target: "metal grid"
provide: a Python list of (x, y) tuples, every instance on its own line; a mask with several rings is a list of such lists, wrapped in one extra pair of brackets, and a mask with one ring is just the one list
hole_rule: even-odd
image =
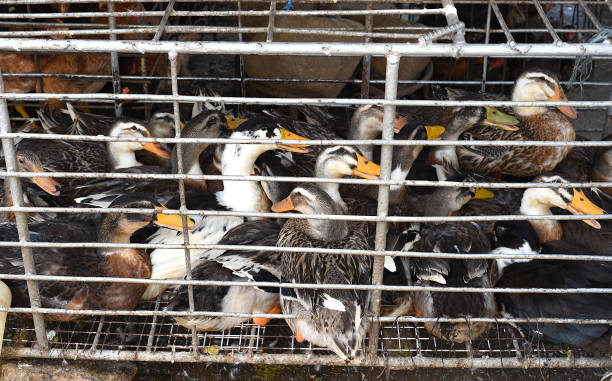
[[(343, 10), (277, 10), (274, 0), (267, 11), (242, 10), (240, 1), (230, 10), (219, 1), (210, 1), (210, 9), (198, 9), (194, 1), (147, 1), (145, 11), (115, 12), (113, 7), (128, 0), (109, 3), (107, 11), (83, 12), (38, 12), (33, 7), (57, 3), (49, 0), (3, 0), (0, 5), (17, 5), (28, 8), (22, 13), (2, 10), (0, 27), (26, 29), (0, 32), (0, 50), (9, 52), (110, 54), (112, 70), (108, 75), (5, 73), (4, 78), (57, 76), (75, 79), (103, 79), (112, 82), (112, 91), (92, 94), (0, 93), (0, 124), (7, 169), (2, 175), (11, 183), (15, 207), (0, 207), (0, 211), (15, 211), (21, 237), (27, 237), (26, 212), (46, 209), (21, 207), (21, 192), (15, 178), (33, 175), (16, 171), (12, 139), (25, 136), (45, 139), (126, 140), (172, 142), (231, 142), (226, 139), (128, 139), (11, 133), (10, 119), (19, 124), (24, 118), (10, 117), (6, 101), (13, 105), (34, 105), (50, 99), (99, 102), (94, 105), (102, 109), (113, 107), (117, 116), (123, 112), (143, 112), (147, 116), (152, 104), (171, 103), (177, 120), (176, 131), (179, 137), (180, 104), (203, 100), (222, 101), (229, 105), (290, 105), (317, 104), (335, 107), (376, 103), (385, 105), (383, 138), (369, 143), (381, 145), (381, 181), (333, 180), (340, 183), (380, 184), (377, 216), (323, 216), (319, 218), (377, 221), (375, 256), (373, 295), (373, 327), (368, 340), (378, 344), (364, 346), (368, 352), (351, 364), (399, 367), (595, 367), (612, 366), (612, 360), (541, 343), (530, 343), (521, 338), (505, 323), (521, 319), (488, 319), (496, 322), (490, 332), (474, 343), (452, 345), (427, 335), (422, 325), (423, 318), (403, 317), (394, 321), (377, 317), (381, 290), (398, 289), (380, 285), (387, 221), (483, 220), (526, 219), (522, 216), (443, 217), (387, 217), (388, 185), (403, 184), (411, 186), (457, 186), (453, 182), (389, 181), (392, 145), (424, 143), (392, 141), (395, 106), (456, 105), (464, 104), (513, 105), (517, 102), (479, 102), (412, 100), (397, 100), (398, 84), (430, 84), (492, 88), (511, 84), (508, 78), (488, 79), (487, 60), (494, 58), (544, 58), (556, 63), (586, 55), (602, 60), (612, 56), (609, 43), (586, 42), (591, 35), (604, 31), (604, 19), (612, 7), (605, 1), (454, 1), (394, 1), (410, 6), (404, 9), (384, 10), (372, 9), (372, 2), (356, 1)], [(14, 278), (28, 279), (33, 309), (7, 309), (16, 313), (33, 312), (33, 322), (9, 319), (3, 355), (7, 357), (46, 357), (167, 361), (231, 361), (345, 365), (325, 350), (296, 343), (287, 326), (277, 320), (263, 328), (246, 323), (223, 332), (196, 333), (177, 326), (163, 309), (165, 297), (141, 305), (137, 312), (92, 311), (97, 317), (70, 323), (44, 323), (41, 314), (52, 310), (38, 308), (36, 280), (54, 278), (28, 275)], [(247, 82), (292, 82), (283, 78), (247, 78), (244, 72), (244, 55), (290, 55), (363, 56), (363, 77), (346, 80), (311, 80), (361, 84), (360, 98), (277, 98), (247, 97)], [(205, 76), (210, 81), (240, 83), (240, 92), (218, 97), (184, 95), (179, 84), (203, 78), (179, 74), (178, 56), (195, 54), (240, 56), (237, 76)], [(365, 15), (365, 30), (306, 30), (313, 35), (361, 36), (364, 43), (275, 43), (275, 33), (302, 34), (305, 30), (275, 27), (276, 19), (292, 15), (342, 16)], [(483, 58), (480, 78), (421, 80), (398, 81), (399, 58), (404, 56), (469, 58), (470, 71), (474, 71), (475, 58)], [(121, 75), (119, 57), (138, 56), (155, 53), (168, 58), (169, 74)], [(380, 28), (372, 20), (377, 15), (437, 15), (444, 18), (431, 28)], [(516, 27), (507, 25), (499, 7), (510, 4), (538, 16), (541, 26)], [(573, 7), (572, 27), (554, 25), (545, 12), (554, 6)], [(371, 56), (386, 57), (386, 79), (371, 79)], [(485, 10), (486, 17), (463, 20), (457, 17), (455, 5)], [(1, 246), (22, 246), (26, 273), (34, 273), (28, 248), (45, 244), (2, 242)], [(237, 179), (230, 176), (184, 176), (179, 164), (179, 175), (157, 175), (161, 178), (177, 179), (182, 190), (184, 179)], [(589, 110), (612, 107), (612, 101), (586, 101), (564, 103)], [(106, 17), (109, 23), (68, 22), (59, 24), (52, 19)], [(246, 16), (266, 16), (267, 25), (255, 28), (242, 26)], [(140, 93), (121, 94), (121, 84), (133, 82), (144, 85)], [(371, 85), (385, 84), (384, 99), (368, 99)], [(532, 290), (490, 289), (481, 291), (504, 292), (582, 292), (587, 290)], [(153, 25), (119, 23), (117, 17), (139, 17)], [(416, 36), (417, 42), (373, 43), (374, 38), (403, 39)], [(266, 42), (245, 42), (245, 35), (266, 32)], [(205, 41), (183, 41), (176, 36), (197, 32)], [(561, 259), (612, 260), (596, 256), (549, 256)], [(534, 186), (525, 183), (493, 184), (480, 184), (490, 188)], [(187, 18), (208, 18), (207, 26), (187, 25)], [(574, 143), (570, 146), (611, 146), (610, 142)], [(274, 214), (223, 212), (222, 215), (274, 216)], [(153, 81), (170, 82), (164, 93), (160, 85), (151, 93)], [(179, 284), (224, 284), (219, 282), (162, 281)], [(214, 245), (188, 245), (184, 248), (237, 248)], [(606, 82), (582, 81), (582, 86), (609, 86)], [(463, 142), (427, 142), (423, 145), (459, 145)], [(513, 145), (563, 145), (559, 143), (526, 142)], [(136, 33), (141, 40), (123, 42), (122, 37)], [(581, 219), (577, 216), (540, 216), (549, 219)], [(18, 20), (25, 18), (39, 22), (38, 29)], [(332, 1), (310, 0), (294, 3), (325, 4)], [(423, 253), (427, 256), (453, 257), (448, 253)], [(53, 173), (53, 177), (75, 177), (73, 173)], [(594, 322), (562, 319), (544, 319), (540, 321)], [(63, 2), (76, 6), (90, 1), (73, 0)], [(520, 105), (552, 105), (556, 102), (533, 102)], [(140, 177), (136, 175), (103, 174), (107, 177)], [(580, 34), (575, 42), (566, 36), (567, 32)], [(311, 144), (334, 145), (335, 141), (315, 141)], [(67, 34), (69, 39), (42, 39)], [(511, 145), (506, 142), (490, 142), (483, 145)], [(258, 176), (240, 180), (271, 180)], [(100, 174), (77, 174), (83, 177), (100, 177)], [(587, 289), (591, 292), (611, 292), (607, 289)], [(108, 212), (104, 208), (79, 212)], [(180, 210), (167, 213), (186, 211), (184, 198)], [(452, 292), (473, 290), (443, 288)], [(573, 183), (562, 186), (593, 186)], [(295, 177), (273, 180), (296, 181)], [(89, 281), (117, 280), (121, 278), (99, 279)], [(221, 18), (233, 20), (225, 25)], [(612, 320), (596, 321), (608, 325)], [(155, 245), (132, 245), (151, 248)], [(490, 259), (504, 256), (486, 255)], [(305, 178), (300, 181), (322, 181)]]

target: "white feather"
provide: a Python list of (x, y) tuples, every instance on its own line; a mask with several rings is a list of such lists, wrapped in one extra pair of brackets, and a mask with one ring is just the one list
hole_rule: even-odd
[(395, 263), (392, 256), (385, 256), (384, 264), (384, 268), (391, 272), (396, 272), (397, 269), (396, 268)]
[(343, 303), (339, 300), (332, 297), (329, 294), (325, 293), (323, 295), (324, 302), (323, 300), (323, 307), (333, 310), (344, 312), (346, 311), (346, 309)]

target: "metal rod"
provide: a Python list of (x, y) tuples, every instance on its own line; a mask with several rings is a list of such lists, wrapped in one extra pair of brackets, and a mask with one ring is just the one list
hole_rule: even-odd
[(537, 11), (545, 26), (552, 38), (554, 42), (554, 44), (559, 45), (563, 43), (563, 42), (555, 31), (552, 25), (540, 3), (539, 0), (533, 0), (533, 3)]
[(584, 1), (585, 0), (577, 0), (580, 5), (584, 10), (586, 14), (596, 28), (600, 31), (603, 29), (603, 26), (595, 16), (591, 10), (588, 6)]
[[(380, 312), (381, 291), (376, 290), (372, 293), (370, 314), (374, 317), (370, 328), (368, 351), (370, 360), (373, 364), (376, 359), (378, 345), (379, 327), (378, 319)], [(385, 100), (395, 100), (397, 96), (397, 82), (398, 78), (400, 57), (395, 55), (390, 55), (386, 57), (386, 72), (385, 95)], [(388, 140), (392, 140), (394, 135), (395, 105), (384, 105), (384, 112), (382, 138)], [(385, 180), (390, 180), (393, 146), (387, 145), (381, 147), (381, 160), (380, 177)], [(377, 217), (384, 218), (388, 216), (389, 192), (389, 186), (383, 185), (379, 185), (377, 203)], [(381, 221), (376, 223), (375, 244), (375, 250), (382, 251), (386, 250), (387, 222)], [(377, 285), (382, 285), (384, 265), (384, 257), (379, 256), (374, 259), (372, 274), (372, 284)]]
[[(361, 98), (369, 98), (370, 85), (371, 69), (371, 56), (367, 55), (363, 57), (362, 64), (362, 71), (361, 94)], [(371, 42), (371, 37), (368, 36), (372, 32), (373, 26), (373, 16), (369, 14), (365, 16), (365, 31), (367, 35), (364, 40), (364, 43), (368, 43)], [(366, 5), (366, 10), (372, 10), (372, 2), (368, 2)]]
[[(488, 69), (488, 56), (484, 54), (483, 59), (483, 65), (482, 80), (480, 92), (486, 92), (486, 81)], [(486, 32), (485, 37), (485, 44), (489, 44), (490, 38), (491, 13), (492, 7), (490, 1), (487, 6)]]
[(275, 17), (277, 0), (271, 0), (270, 3), (269, 17), (268, 22), (266, 40), (268, 42), (272, 42), (275, 29)]
[[(5, 4), (55, 4), (58, 0), (0, 0), (0, 5)], [(541, 4), (577, 4), (577, 0), (543, 0)], [(316, 4), (316, 3), (327, 4), (332, 4), (337, 3), (337, 0), (300, 0), (298, 2)], [(488, 0), (456, 0), (455, 4), (486, 4)], [(504, 0), (498, 2), (501, 4), (530, 4), (532, 0)], [(414, 0), (376, 0), (380, 3), (397, 3), (414, 4)], [(91, 3), (91, 0), (64, 0), (61, 2), (68, 4)], [(439, 5), (439, 0), (423, 0), (418, 3)], [(601, 0), (589, 0), (584, 3), (598, 5), (603, 5)], [(164, 3), (168, 0), (144, 0), (143, 3)], [(133, 3), (133, 0), (112, 0), (116, 3)], [(184, 3), (200, 3), (202, 0), (180, 0)], [(208, 0), (212, 3), (217, 2), (226, 3), (228, 0)], [(363, 3), (372, 0), (354, 0), (355, 3)], [(263, 2), (267, 3), (270, 0), (252, 0), (252, 2)]]
[[(244, 57), (241, 53), (238, 57), (239, 61), (240, 86), (240, 91), (241, 97), (246, 97), (246, 82), (244, 66)], [(239, 13), (238, 18), (238, 28), (241, 29), (242, 27), (242, 17)], [(243, 43), (243, 36), (242, 32), (238, 32), (238, 41)], [(242, 2), (239, 0), (237, 2), (237, 7), (238, 11), (241, 11)]]
[[(2, 138), (2, 145), (6, 168), (10, 171), (18, 171), (13, 138)], [(46, 335), (45, 324), (43, 317), (40, 313), (33, 313), (32, 316), (35, 328), (37, 342), (41, 351), (48, 351), (48, 344)], [(19, 207), (23, 205), (24, 196), (22, 192), (21, 183), (18, 177), (6, 176), (5, 179), (9, 184), (11, 194), (12, 204)], [(14, 212), (19, 241), (24, 242), (29, 241), (28, 217), (26, 213), (20, 212)], [(26, 281), (30, 305), (35, 308), (41, 307), (40, 296), (38, 282), (34, 280), (28, 280)], [(26, 275), (36, 274), (36, 270), (31, 248), (26, 247), (22, 247), (21, 250), (24, 271)], [(11, 133), (11, 128), (9, 117), (8, 106), (5, 100), (0, 100), (0, 132), (5, 133)], [(0, 93), (4, 93), (4, 82), (0, 70)]]
[(490, 3), (498, 21), (506, 37), (508, 46), (513, 49), (517, 46), (516, 42), (512, 36), (507, 25), (503, 16), (496, 2), (496, 0), (490, 0)]
[(226, 354), (208, 355), (196, 361), (189, 352), (174, 352), (169, 356), (170, 351), (157, 352), (135, 351), (105, 350), (51, 349), (49, 353), (44, 355), (30, 348), (23, 348), (4, 346), (2, 352), (2, 358), (21, 358), (25, 357), (38, 358), (78, 358), (92, 360), (137, 361), (174, 362), (196, 362), (204, 360), (208, 362), (265, 364), (345, 366), (365, 366), (388, 367), (392, 369), (437, 368), (521, 368), (612, 368), (612, 361), (609, 357), (593, 358), (557, 357), (553, 358), (518, 358), (514, 357), (494, 358), (456, 358), (422, 357), (415, 356), (408, 358), (400, 356), (384, 359), (380, 357), (373, 363), (366, 359), (358, 357), (354, 361), (347, 363), (332, 355), (293, 354), (277, 353), (257, 353), (257, 357), (249, 353), (232, 352)]
[(549, 44), (539, 44), (536, 50), (533, 44), (515, 44), (512, 48), (506, 44), (465, 44), (459, 48), (454, 44), (438, 43), (423, 47), (416, 43), (328, 43), (272, 42), (268, 43), (227, 41), (185, 41), (180, 43), (165, 41), (106, 41), (102, 42), (95, 40), (58, 40), (5, 38), (0, 40), (0, 50), (11, 51), (25, 51), (40, 50), (63, 53), (75, 52), (86, 53), (105, 53), (111, 51), (127, 53), (167, 53), (174, 50), (178, 53), (197, 54), (236, 54), (259, 55), (312, 55), (316, 56), (367, 55), (383, 56), (390, 54), (405, 56), (421, 56), (436, 57), (441, 56), (472, 57), (506, 55), (510, 57), (517, 56), (574, 56), (579, 55), (612, 56), (612, 45), (592, 43), (555, 45)]
[[(120, 74), (119, 59), (118, 52), (111, 52), (110, 55), (113, 90), (113, 94), (121, 94), (121, 83)], [(112, 30), (116, 29), (116, 20), (112, 13), (114, 11), (114, 2), (108, 2), (108, 9), (111, 13), (108, 20), (109, 29)], [(122, 114), (122, 107), (121, 102), (115, 100), (115, 116), (120, 117)], [(117, 41), (117, 34), (113, 33), (110, 33), (109, 38), (110, 41)]]
[[(188, 210), (186, 206), (185, 189), (184, 180), (179, 178), (178, 183), (179, 187), (180, 209), (182, 217), (182, 230), (185, 248), (184, 247), (186, 276), (186, 280), (192, 280), (191, 267), (191, 262), (190, 249), (186, 246), (190, 244), (189, 237), (188, 221), (187, 214)], [(177, 52), (169, 52), (168, 57), (170, 62), (172, 82), (172, 92), (174, 96), (178, 95), (178, 84), (177, 77), (178, 73), (177, 64)], [(173, 101), (175, 129), (175, 138), (180, 138), (181, 133), (180, 120), (180, 111), (178, 101)], [(183, 151), (182, 142), (177, 142), (177, 173), (182, 175), (184, 170), (183, 165)], [(192, 326), (192, 339), (193, 357), (199, 358), (197, 331)], [(193, 312), (195, 308), (194, 304), (193, 285), (187, 285), (188, 295), (189, 311)]]
[(163, 16), (159, 23), (158, 28), (152, 40), (155, 41), (159, 41), (163, 33), (166, 26), (171, 13), (172, 13), (174, 5), (176, 1), (177, 0), (170, 0), (163, 14)]
[[(457, 14), (457, 10), (453, 3), (453, 0), (442, 0), (441, 2), (443, 6), (445, 16), (447, 21), (447, 25), (449, 26), (461, 23), (459, 19)], [(465, 37), (463, 29), (458, 29), (453, 36), (453, 42), (460, 45), (465, 44)]]

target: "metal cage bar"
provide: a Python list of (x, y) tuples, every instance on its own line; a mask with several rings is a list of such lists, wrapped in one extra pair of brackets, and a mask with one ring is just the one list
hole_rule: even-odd
[[(477, 367), (500, 368), (541, 367), (612, 367), (610, 358), (554, 356), (545, 346), (533, 349), (535, 356), (519, 346), (511, 331), (500, 337), (486, 336), (481, 343), (469, 343), (463, 351), (424, 334), (423, 321), (459, 322), (463, 319), (411, 317), (380, 317), (380, 296), (383, 291), (416, 291), (518, 293), (611, 293), (608, 288), (562, 289), (531, 288), (513, 289), (493, 288), (390, 286), (382, 285), (383, 255), (447, 258), (513, 258), (512, 254), (471, 254), (394, 252), (385, 250), (387, 223), (402, 221), (481, 221), (537, 219), (580, 220), (585, 216), (538, 216), (414, 217), (388, 216), (389, 185), (428, 186), (484, 185), (491, 188), (564, 187), (612, 186), (612, 183), (593, 182), (564, 184), (435, 182), (419, 180), (390, 181), (391, 155), (394, 145), (466, 145), (464, 141), (393, 141), (392, 125), (396, 106), (512, 105), (571, 105), (588, 109), (611, 109), (612, 101), (535, 102), (397, 100), (397, 85), (407, 83), (443, 84), (481, 86), (511, 84), (504, 80), (487, 80), (488, 58), (572, 58), (580, 54), (609, 59), (612, 55), (611, 46), (597, 43), (563, 43), (558, 33), (572, 32), (593, 33), (604, 28), (591, 7), (603, 8), (600, 1), (525, 1), (434, 0), (422, 2), (435, 8), (381, 10), (372, 8), (373, 1), (357, 0), (365, 5), (365, 10), (276, 10), (276, 0), (272, 0), (268, 11), (243, 10), (239, 0), (236, 10), (176, 10), (174, 5), (199, 1), (151, 0), (143, 3), (167, 4), (164, 11), (115, 12), (111, 3), (108, 12), (0, 13), (0, 27), (23, 26), (19, 18), (38, 19), (108, 17), (109, 24), (65, 23), (74, 36), (92, 36), (109, 40), (58, 40), (10, 38), (57, 36), (68, 32), (37, 30), (0, 32), (0, 48), (2, 52), (87, 53), (111, 54), (112, 75), (50, 74), (38, 73), (9, 73), (4, 77), (59, 78), (112, 80), (113, 94), (5, 94), (0, 87), (1, 136), (8, 168), (0, 174), (11, 183), (14, 206), (0, 208), (0, 212), (15, 212), (19, 228), (20, 242), (0, 242), (0, 247), (21, 247), (27, 273), (22, 275), (2, 274), (3, 279), (26, 280), (30, 294), (31, 308), (0, 308), (13, 313), (32, 313), (37, 346), (28, 338), (26, 347), (4, 347), (4, 357), (35, 357), (140, 360), (145, 361), (186, 361), (347, 365), (320, 349), (297, 345), (281, 324), (260, 328), (246, 323), (220, 333), (203, 333), (168, 322), (171, 316), (292, 317), (288, 315), (221, 313), (194, 310), (193, 286), (214, 286), (276, 287), (278, 282), (239, 282), (192, 280), (190, 250), (203, 249), (276, 251), (277, 247), (190, 244), (186, 230), (182, 245), (71, 243), (28, 242), (26, 212), (52, 211), (59, 213), (107, 213), (118, 209), (23, 207), (19, 179), (34, 175), (16, 170), (13, 139), (24, 138), (95, 141), (129, 141), (177, 143), (178, 174), (158, 175), (103, 173), (68, 173), (36, 174), (45, 177), (172, 179), (179, 183), (180, 208), (162, 213), (182, 213), (185, 228), (188, 215), (216, 215), (274, 217), (274, 213), (211, 212), (186, 209), (184, 180), (189, 179), (319, 182), (378, 185), (379, 194), (376, 216), (286, 215), (291, 218), (313, 218), (376, 222), (375, 250), (319, 250), (326, 253), (375, 256), (372, 285), (325, 285), (331, 289), (362, 289), (372, 291), (371, 329), (364, 355), (350, 365), (387, 366), (398, 370), (419, 367)], [(254, 176), (194, 175), (183, 174), (181, 144), (198, 142), (254, 144), (259, 142), (224, 139), (180, 139), (180, 104), (203, 101), (222, 102), (227, 105), (328, 105), (334, 107), (370, 104), (384, 105), (383, 136), (380, 140), (343, 141), (348, 144), (365, 143), (381, 146), (381, 180), (328, 179)], [(7, 102), (45, 101), (52, 98), (99, 101), (107, 106), (135, 100), (146, 106), (158, 103), (171, 103), (175, 120), (175, 138), (126, 139), (88, 136), (49, 135), (11, 132)], [(173, 248), (185, 250), (186, 280), (146, 280), (106, 277), (94, 278), (35, 275), (31, 257), (32, 247), (92, 247)], [(360, 98), (283, 98), (247, 97), (247, 82), (297, 82), (360, 83), (359, 79), (338, 80), (266, 78), (247, 78), (244, 69), (244, 55), (364, 56)], [(135, 311), (71, 311), (40, 307), (36, 282), (49, 280), (187, 285), (190, 310), (183, 312), (164, 311), (166, 300), (162, 297)], [(240, 76), (230, 77), (208, 76), (208, 80), (240, 82), (240, 97), (216, 97), (181, 95), (178, 83), (200, 79), (196, 76), (179, 76), (178, 54), (229, 54), (239, 56)], [(483, 57), (481, 80), (397, 80), (400, 57)], [(276, 16), (366, 16), (365, 30), (280, 28), (275, 26)], [(141, 55), (149, 53), (169, 56), (170, 75), (120, 75), (118, 57), (124, 54)], [(372, 18), (380, 16), (438, 15), (447, 21), (444, 27), (377, 29)], [(573, 5), (583, 10), (593, 27), (557, 28), (546, 13), (545, 5)], [(274, 43), (274, 33), (305, 33), (363, 37), (365, 43)], [(544, 27), (515, 27), (506, 23), (499, 5), (534, 6)], [(565, 319), (475, 318), (469, 320), (495, 323), (499, 335), (501, 324), (527, 322), (587, 324), (612, 324), (612, 319)], [(171, 94), (121, 94), (120, 81), (147, 84), (150, 79), (170, 82)], [(92, 313), (91, 328), (81, 328), (65, 323), (44, 325), (42, 314), (63, 312), (67, 314)], [(236, 34), (239, 41), (163, 41), (164, 36), (193, 32)], [(474, 145), (610, 147), (612, 142), (470, 142)], [(232, 17), (237, 18), (237, 27), (175, 25), (177, 17)], [(465, 25), (456, 8), (463, 4), (488, 6), (485, 26)], [(127, 321), (139, 325), (130, 335), (138, 337), (135, 345), (124, 341), (118, 344), (109, 326), (127, 326)], [(533, 255), (520, 258), (568, 260), (612, 261), (610, 257), (586, 255)], [(157, 26), (117, 25), (116, 18), (133, 16), (162, 17)], [(370, 57), (386, 57), (385, 80), (370, 79)], [(549, 36), (554, 43), (517, 43), (513, 36), (537, 33)], [(268, 16), (267, 27), (243, 27), (243, 17)], [(368, 85), (385, 83), (384, 99), (368, 99)], [(419, 43), (373, 43), (372, 38), (400, 38), (419, 37)], [(125, 41), (117, 39), (128, 33), (155, 34), (151, 41)], [(0, 4), (54, 4), (55, 0), (0, 0)], [(265, 33), (266, 43), (244, 42), (243, 33)], [(471, 33), (485, 34), (485, 43), (467, 43), (465, 35)], [(507, 43), (490, 43), (493, 35), (504, 33)], [(268, 336), (283, 342), (280, 348), (267, 347)], [(282, 284), (297, 288), (323, 288), (315, 284)], [(30, 336), (32, 328), (15, 326), (13, 331)], [(491, 29), (491, 9), (500, 23), (500, 29)], [(293, 1), (310, 4), (334, 4), (333, 0)], [(216, 344), (223, 352), (212, 356), (206, 350)], [(337, 141), (312, 141), (312, 145), (335, 145)], [(93, 3), (89, 0), (67, 0), (67, 4)], [(587, 85), (608, 87), (610, 83), (592, 81)], [(409, 1), (383, 0), (375, 3), (413, 3)], [(296, 253), (313, 251), (299, 248), (286, 248)], [(593, 219), (608, 220), (612, 215), (596, 215)], [(40, 25), (52, 28), (59, 24), (48, 22)], [(450, 43), (435, 42), (445, 36)], [(136, 213), (152, 211), (128, 209)]]

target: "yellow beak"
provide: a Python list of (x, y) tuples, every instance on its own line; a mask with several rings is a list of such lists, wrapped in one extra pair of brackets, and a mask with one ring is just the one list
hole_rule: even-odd
[(485, 106), (487, 113), (487, 117), (483, 124), (483, 125), (495, 127), (503, 130), (510, 131), (517, 131), (518, 129), (517, 124), (519, 124), (519, 120), (515, 117), (502, 112), (496, 108), (489, 106)]
[(494, 193), (491, 191), (487, 189), (483, 188), (476, 188), (475, 195), (474, 193), (473, 199), (487, 199), (494, 198)]
[(288, 196), (288, 197), (282, 200), (271, 206), (271, 210), (274, 212), (283, 212), (288, 211), (296, 209), (295, 208), (291, 199), (291, 196)]
[[(164, 227), (175, 230), (182, 231), (183, 229), (183, 223), (182, 216), (178, 214), (157, 214), (154, 224), (159, 226)], [(187, 229), (191, 230), (195, 224), (195, 221), (191, 218), (187, 216)], [(164, 206), (156, 206), (155, 209), (161, 210), (168, 209)]]
[[(568, 117), (573, 119), (577, 119), (577, 114), (574, 108), (570, 106), (557, 106), (558, 110)], [(568, 100), (563, 91), (560, 87), (557, 87), (555, 93), (552, 97), (548, 98), (548, 100), (553, 101), (568, 101)]]
[(352, 171), (353, 175), (361, 177), (367, 179), (378, 179), (380, 174), (380, 166), (374, 162), (370, 161), (361, 155), (357, 154), (358, 163), (356, 167)]
[(442, 135), (445, 131), (445, 127), (438, 125), (434, 125), (432, 126), (425, 126), (425, 127), (427, 134), (427, 140), (433, 140), (437, 138)]
[[(310, 145), (301, 145), (293, 144), (295, 145), (281, 144), (277, 144), (277, 149), (285, 150), (287, 151), (299, 153), (305, 153), (309, 152), (308, 149), (304, 148)], [(281, 139), (284, 140), (310, 140), (310, 139), (300, 136), (289, 131), (281, 127)]]
[[(602, 214), (606, 213), (603, 209), (599, 207), (589, 200), (584, 194), (582, 190), (573, 189), (574, 195), (572, 201), (566, 205), (566, 209), (575, 215), (596, 214)], [(596, 220), (581, 220), (586, 224), (596, 229), (601, 229), (600, 223)]]
[(233, 130), (235, 129), (243, 123), (249, 119), (239, 118), (233, 118), (229, 116), (225, 116), (228, 125), (228, 129)]
[(57, 181), (50, 177), (34, 177), (30, 179), (33, 182), (43, 190), (48, 193), (54, 196), (60, 196), (60, 190), (61, 186)]

